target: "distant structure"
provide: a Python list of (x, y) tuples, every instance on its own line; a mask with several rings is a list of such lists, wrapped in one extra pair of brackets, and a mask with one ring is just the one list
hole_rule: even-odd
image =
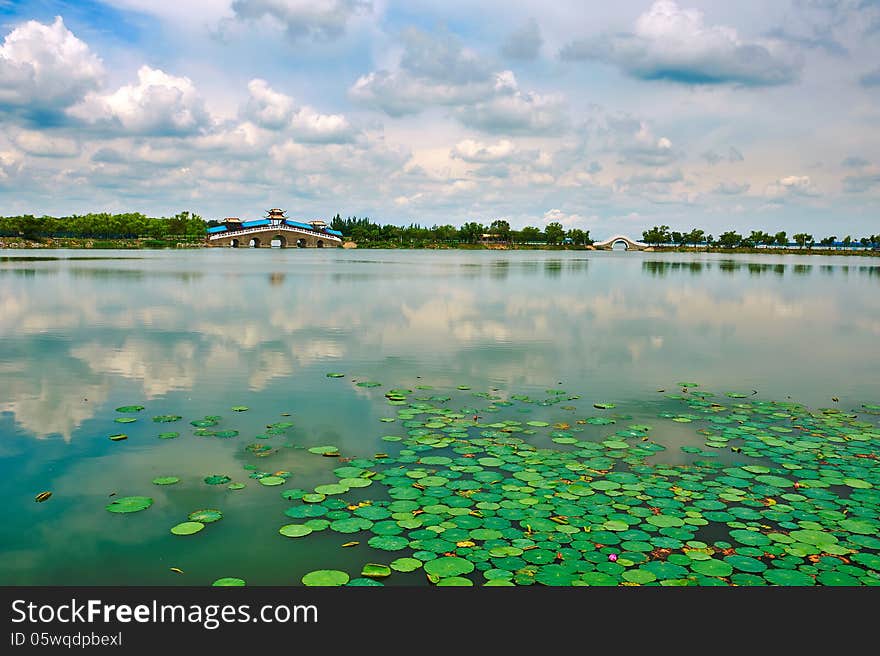
[(273, 208), (267, 211), (264, 218), (251, 221), (243, 221), (236, 217), (226, 217), (221, 224), (207, 229), (207, 243), (209, 247), (253, 248), (271, 248), (273, 240), (279, 242), (281, 248), (292, 247), (311, 248), (338, 247), (343, 245), (341, 232), (327, 228), (326, 222), (318, 219), (306, 222), (295, 221), (286, 217), (285, 211), (279, 208)]
[(614, 245), (622, 242), (627, 250), (644, 250), (649, 248), (649, 244), (636, 241), (624, 235), (616, 235), (606, 240), (593, 243), (593, 247), (597, 250), (612, 250)]

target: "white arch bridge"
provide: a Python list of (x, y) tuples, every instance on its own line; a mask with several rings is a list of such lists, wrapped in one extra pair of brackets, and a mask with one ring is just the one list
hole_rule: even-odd
[(232, 230), (228, 230), (214, 234), (210, 234), (207, 239), (209, 247), (248, 247), (251, 243), (258, 248), (271, 247), (272, 241), (279, 241), (282, 248), (290, 247), (313, 248), (336, 247), (342, 245), (342, 239), (333, 233), (280, 223), (272, 225), (263, 225)]
[(627, 251), (628, 250), (644, 250), (648, 248), (648, 244), (634, 240), (624, 235), (617, 235), (603, 241), (594, 242), (593, 247), (599, 250), (611, 250), (616, 243), (623, 243)]

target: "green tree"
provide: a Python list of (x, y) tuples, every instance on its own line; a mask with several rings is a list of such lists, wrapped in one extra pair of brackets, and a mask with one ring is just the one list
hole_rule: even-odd
[(798, 233), (792, 236), (796, 244), (798, 244), (802, 249), (806, 247), (807, 244), (813, 242), (813, 236), (809, 234), (805, 233)]
[(778, 231), (774, 236), (774, 243), (779, 246), (786, 246), (788, 243), (788, 239), (786, 231)]
[(553, 245), (561, 243), (563, 241), (565, 234), (562, 224), (558, 222), (551, 222), (545, 227), (544, 234), (547, 243)]
[(498, 219), (493, 221), (490, 227), (489, 232), (496, 235), (501, 242), (506, 242), (510, 241), (511, 231), (510, 225), (508, 221), (502, 219)]
[(479, 242), (482, 236), (485, 231), (485, 227), (481, 224), (476, 222), (468, 222), (463, 225), (459, 231), (460, 238), (464, 242), (474, 244)]
[(669, 231), (669, 226), (663, 225), (661, 226), (655, 226), (649, 230), (643, 231), (643, 242), (656, 245), (670, 243), (672, 237)]
[(568, 231), (566, 235), (574, 245), (581, 246), (592, 244), (593, 242), (590, 237), (589, 231), (573, 228)]
[(703, 230), (694, 228), (690, 232), (685, 235), (685, 243), (690, 243), (695, 247), (703, 241), (705, 234)]
[(743, 239), (741, 235), (734, 231), (729, 231), (722, 233), (718, 239), (718, 245), (724, 248), (736, 248), (742, 243)]

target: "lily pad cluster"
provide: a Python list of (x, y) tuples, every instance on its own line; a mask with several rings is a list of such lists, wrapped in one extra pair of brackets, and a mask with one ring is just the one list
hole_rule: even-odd
[[(880, 585), (880, 428), (862, 417), (871, 413), (826, 408), (815, 411), (796, 403), (744, 399), (748, 394), (728, 393), (724, 404), (692, 382), (682, 382), (680, 394), (666, 395), (683, 405), (679, 412), (661, 412), (652, 424), (623, 423), (628, 415), (584, 418), (569, 422), (502, 420), (487, 422), (474, 419), (507, 408), (512, 404), (498, 395), (480, 393), (491, 402), (488, 407), (453, 410), (427, 396), (411, 400), (410, 390), (395, 389), (384, 396), (396, 405), (401, 435), (382, 437), (399, 449), (396, 454), (356, 458), (333, 471), (339, 482), (321, 485), (287, 509), (286, 515), (301, 520), (297, 533), (336, 532), (390, 555), (385, 562), (371, 557), (351, 585), (374, 584), (399, 572), (422, 570), (428, 583), (439, 585), (787, 585)], [(656, 456), (666, 448), (660, 440), (664, 420), (693, 425), (705, 439), (705, 447), (681, 447), (692, 458), (685, 464), (664, 464)], [(344, 573), (325, 569), (302, 578), (305, 585), (343, 584)], [(357, 500), (358, 480), (384, 487), (388, 499)], [(540, 405), (546, 402), (519, 395), (518, 403)], [(608, 411), (616, 404), (603, 401), (591, 405)], [(310, 450), (321, 455), (328, 446)]]

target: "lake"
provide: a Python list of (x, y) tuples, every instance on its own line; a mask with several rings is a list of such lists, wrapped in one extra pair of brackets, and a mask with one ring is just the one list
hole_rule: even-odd
[[(343, 570), (362, 583), (426, 584), (426, 572), (403, 563), (389, 576), (360, 577), (361, 566), (417, 556), (475, 563), (469, 568), (435, 566), (439, 578), (501, 581), (578, 584), (682, 582), (760, 584), (767, 567), (785, 570), (768, 583), (879, 583), (878, 413), (880, 398), (880, 263), (873, 258), (559, 251), (210, 250), (176, 251), (3, 251), (0, 256), (0, 462), (6, 508), (0, 535), (0, 583), (7, 585), (208, 585), (222, 577), (239, 577), (251, 585), (297, 585), (310, 570)], [(218, 509), (222, 520), (209, 515), (196, 535), (169, 532), (199, 509)], [(132, 496), (153, 499), (142, 512), (106, 512), (105, 505)], [(320, 501), (300, 498), (340, 479), (368, 482), (323, 490)], [(367, 528), (336, 531), (327, 525), (355, 517)], [(302, 538), (279, 535), (280, 526), (304, 527)]]

